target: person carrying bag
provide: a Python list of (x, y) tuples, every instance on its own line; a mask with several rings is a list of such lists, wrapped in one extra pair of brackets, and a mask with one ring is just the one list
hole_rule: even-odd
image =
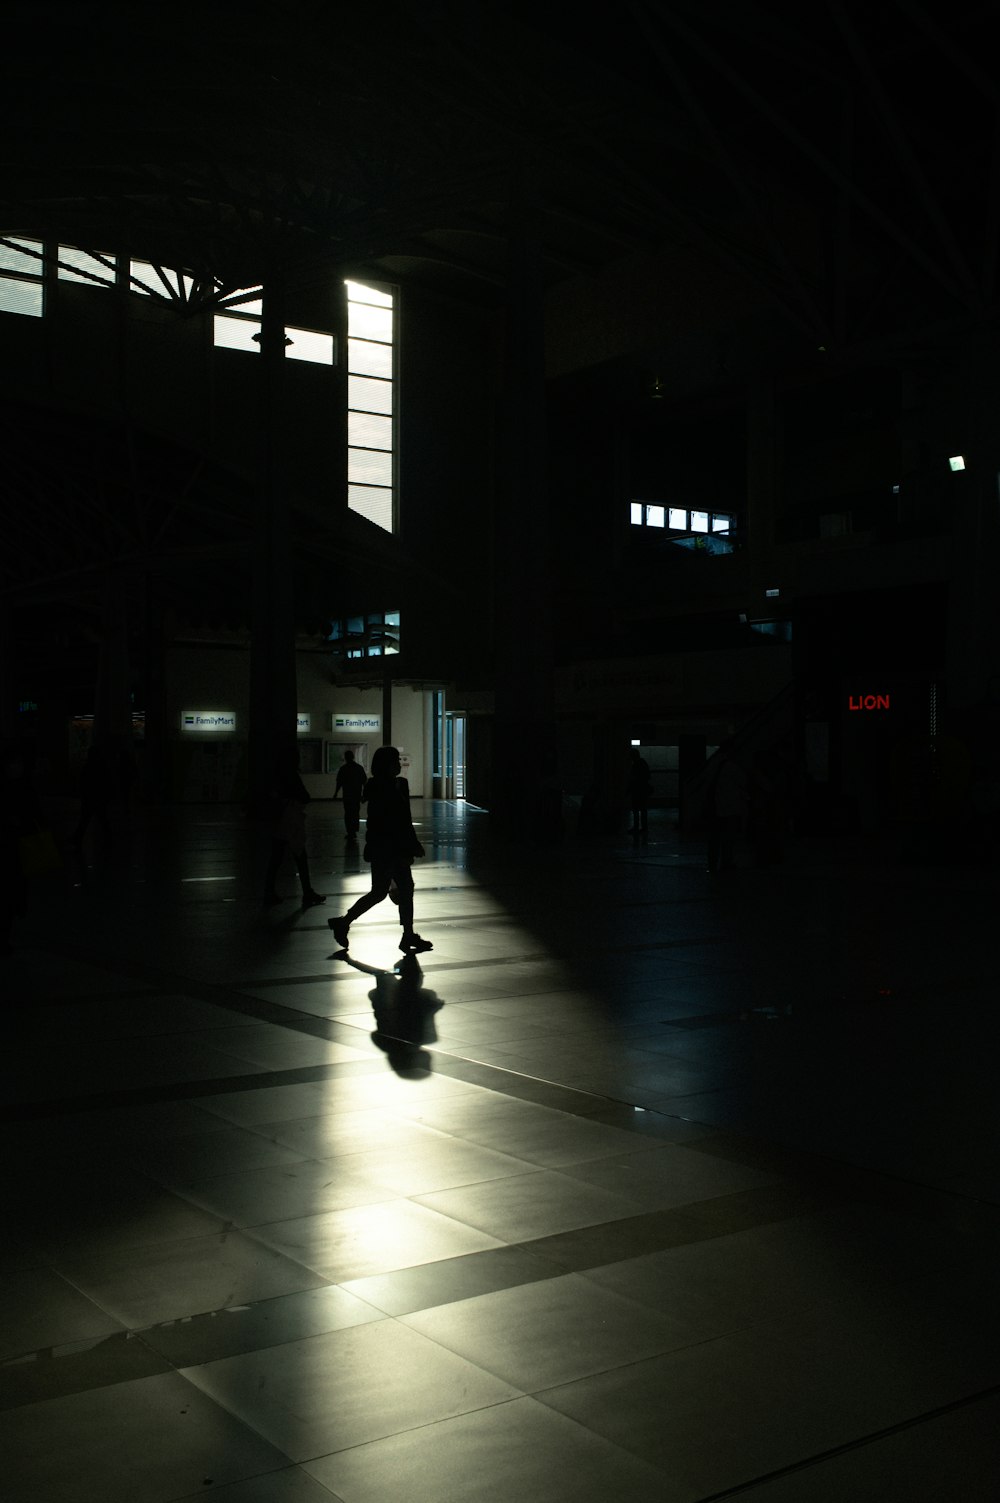
[(412, 824), (407, 781), (400, 776), (401, 760), (396, 747), (384, 746), (377, 749), (372, 758), (372, 771), (364, 790), (364, 801), (367, 806), (365, 857), (371, 862), (371, 889), (342, 916), (329, 919), (328, 924), (342, 948), (348, 946), (348, 931), (353, 921), (391, 895), (393, 885), (403, 932), (398, 948), (405, 953), (431, 950), (434, 946), (413, 930), (414, 886), (411, 867), (413, 859), (425, 855)]

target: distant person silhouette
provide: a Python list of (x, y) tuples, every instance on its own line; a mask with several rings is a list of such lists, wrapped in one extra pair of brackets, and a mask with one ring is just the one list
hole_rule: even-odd
[(337, 773), (334, 798), (342, 794), (344, 807), (344, 819), (346, 835), (349, 840), (356, 839), (360, 826), (360, 811), (366, 779), (364, 769), (356, 762), (353, 750), (345, 750), (343, 763)]
[(413, 857), (425, 855), (412, 824), (407, 781), (399, 775), (401, 764), (399, 751), (393, 746), (381, 746), (373, 755), (371, 773), (363, 792), (367, 808), (365, 853), (371, 862), (371, 890), (352, 905), (345, 915), (327, 920), (340, 946), (347, 947), (349, 929), (354, 920), (389, 896), (394, 883), (403, 932), (398, 947), (405, 952), (426, 951), (434, 947), (413, 930), (413, 905), (414, 887), (411, 868)]
[(284, 860), (290, 853), (298, 872), (302, 888), (302, 903), (304, 908), (323, 903), (326, 896), (315, 891), (312, 885), (306, 848), (305, 806), (311, 799), (298, 772), (298, 749), (293, 746), (276, 758), (269, 788), (269, 800), (271, 847), (266, 873), (264, 899), (265, 906), (272, 906), (282, 900), (275, 887), (279, 870)]
[(646, 836), (648, 831), (648, 809), (652, 783), (649, 765), (637, 749), (633, 748), (627, 783), (627, 787), (632, 813), (632, 824), (630, 832), (636, 836)]

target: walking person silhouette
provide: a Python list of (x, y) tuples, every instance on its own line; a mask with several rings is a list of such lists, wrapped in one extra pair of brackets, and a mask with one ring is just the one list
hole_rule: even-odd
[(373, 754), (371, 774), (365, 787), (364, 796), (367, 807), (365, 852), (371, 862), (371, 890), (355, 902), (342, 917), (329, 918), (328, 923), (338, 943), (346, 949), (348, 942), (348, 931), (353, 921), (390, 895), (390, 886), (395, 885), (403, 934), (398, 947), (405, 953), (431, 950), (434, 946), (413, 930), (414, 885), (411, 868), (412, 859), (425, 854), (414, 829), (410, 812), (408, 783), (400, 775), (401, 762), (398, 750), (391, 746), (381, 746)]
[(360, 811), (366, 778), (363, 768), (356, 762), (354, 752), (348, 748), (344, 753), (344, 761), (337, 773), (334, 798), (343, 795), (345, 831), (347, 840), (355, 841), (360, 825)]

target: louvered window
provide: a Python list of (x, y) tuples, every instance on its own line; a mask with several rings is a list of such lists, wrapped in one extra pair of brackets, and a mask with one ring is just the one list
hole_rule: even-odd
[(96, 253), (65, 245), (59, 245), (57, 253), (57, 275), (59, 280), (70, 281), (96, 286), (113, 287), (116, 279), (117, 258), (112, 254)]
[(2, 236), (0, 240), (0, 311), (41, 318), (44, 310), (44, 302), (42, 242), (37, 240)]
[(347, 280), (348, 321), (348, 507), (390, 533), (396, 525), (394, 463), (395, 448), (394, 417), (394, 307), (392, 294), (382, 289)]

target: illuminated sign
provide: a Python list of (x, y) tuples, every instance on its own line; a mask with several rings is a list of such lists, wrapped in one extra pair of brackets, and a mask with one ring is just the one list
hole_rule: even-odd
[(344, 715), (332, 714), (331, 719), (331, 726), (334, 731), (379, 731), (381, 727), (381, 715), (348, 714)]
[(181, 729), (185, 732), (233, 732), (236, 727), (236, 716), (234, 712), (214, 710), (205, 710), (201, 711), (185, 711), (181, 713)]
[(311, 715), (308, 713), (298, 712), (297, 717), (297, 724), (296, 728), (298, 733), (305, 733), (310, 731), (311, 727)]
[(890, 710), (890, 696), (887, 692), (878, 694), (856, 695), (850, 695), (848, 699), (848, 710), (853, 711)]

